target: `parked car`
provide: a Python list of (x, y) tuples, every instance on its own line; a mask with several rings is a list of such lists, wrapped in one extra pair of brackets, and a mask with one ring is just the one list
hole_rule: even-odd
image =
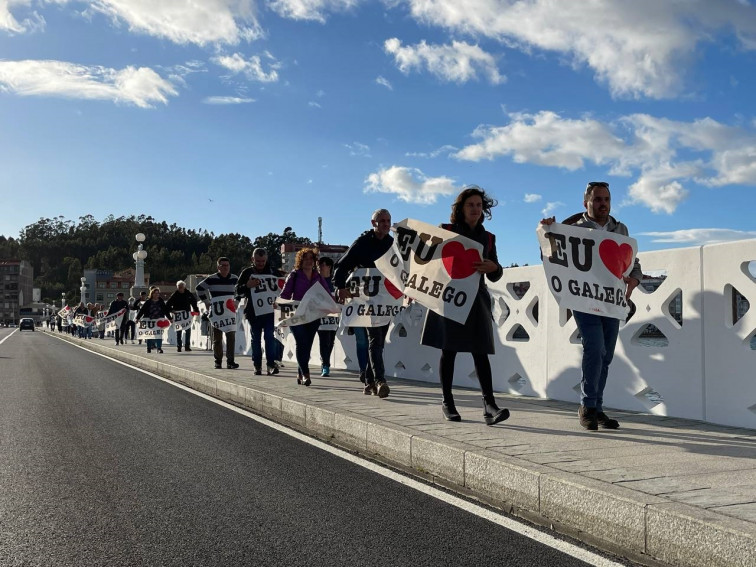
[(29, 329), (33, 331), (35, 331), (35, 323), (33, 319), (31, 318), (24, 318), (20, 320), (19, 331), (21, 331), (25, 329)]

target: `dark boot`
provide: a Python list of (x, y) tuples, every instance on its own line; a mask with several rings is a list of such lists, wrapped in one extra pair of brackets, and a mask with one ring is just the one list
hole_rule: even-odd
[(621, 426), (617, 420), (610, 418), (603, 412), (597, 412), (596, 414), (598, 426), (603, 429), (617, 429)]
[(182, 346), (179, 342), (179, 344), (177, 344), (177, 351), (180, 352), (182, 351)]
[(588, 430), (593, 431), (598, 430), (598, 420), (596, 408), (588, 408), (581, 405), (578, 413), (581, 426)]
[(453, 401), (451, 403), (443, 402), (442, 405), (442, 410), (444, 417), (447, 421), (452, 421), (457, 422), (461, 421), (461, 415), (457, 411)]
[(507, 419), (510, 414), (508, 409), (499, 409), (493, 397), (487, 398), (483, 397), (484, 405), (484, 420), (487, 425), (494, 425)]
[(261, 365), (255, 365), (254, 375), (261, 375), (262, 373), (262, 369)]

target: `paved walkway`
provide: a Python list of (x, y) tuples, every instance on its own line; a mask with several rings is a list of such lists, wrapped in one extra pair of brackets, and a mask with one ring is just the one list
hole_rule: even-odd
[(707, 567), (756, 565), (756, 431), (628, 412), (608, 412), (622, 423), (618, 431), (586, 432), (578, 425), (576, 404), (499, 394), (498, 404), (511, 410), (510, 420), (490, 428), (483, 423), (480, 392), (457, 388), (454, 399), (463, 418), (461, 423), (444, 422), (440, 408), (440, 389), (432, 383), (390, 379), (391, 394), (386, 400), (364, 395), (354, 372), (334, 370), (328, 379), (314, 375), (311, 388), (296, 385), (296, 364), (287, 363), (278, 376), (253, 376), (251, 359), (239, 356), (239, 370), (215, 370), (210, 352), (177, 353), (174, 346), (165, 346), (165, 354), (147, 354), (143, 345), (114, 346), (112, 340), (67, 340), (125, 361), (351, 449), (368, 454), (519, 515), (636, 560)]

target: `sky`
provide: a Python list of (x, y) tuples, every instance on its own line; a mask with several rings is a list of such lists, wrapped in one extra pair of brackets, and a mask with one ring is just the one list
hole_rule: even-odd
[(408, 217), (436, 224), (447, 222), (454, 197), (467, 184), (478, 184), (499, 201), (486, 227), (496, 234), (500, 263), (539, 263), (535, 226), (544, 215), (563, 219), (583, 209), (582, 194), (587, 181), (603, 180), (611, 183), (613, 216), (626, 224), (642, 251), (756, 238), (756, 72), (756, 8), (746, 0), (595, 0), (580, 2), (545, 0), (0, 0), (0, 235), (13, 236), (41, 218), (146, 215), (190, 229), (257, 236), (290, 228), (316, 241), (321, 216), (323, 243), (348, 244), (369, 225), (374, 209), (389, 208), (395, 222)]

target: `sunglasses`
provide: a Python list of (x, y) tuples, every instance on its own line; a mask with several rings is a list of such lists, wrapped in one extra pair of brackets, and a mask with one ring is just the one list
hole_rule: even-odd
[(591, 181), (593, 182), (588, 182), (587, 187), (593, 187), (598, 186), (605, 187), (609, 188), (609, 184), (608, 182), (598, 181)]

